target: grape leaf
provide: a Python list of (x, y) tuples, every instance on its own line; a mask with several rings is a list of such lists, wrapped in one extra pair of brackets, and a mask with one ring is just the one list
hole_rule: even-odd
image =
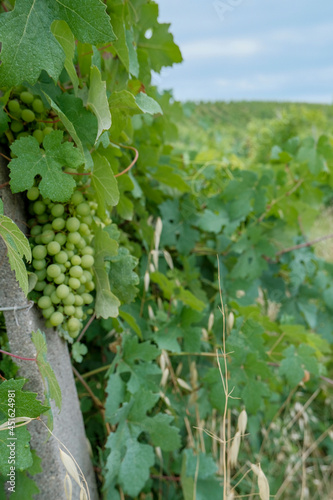
[(76, 184), (72, 176), (67, 174), (62, 171), (62, 166), (76, 168), (81, 165), (84, 161), (83, 157), (77, 148), (74, 148), (72, 143), (68, 142), (62, 143), (63, 132), (59, 131), (54, 131), (45, 137), (43, 142), (44, 150), (41, 149), (36, 139), (31, 136), (22, 138), (14, 142), (11, 147), (12, 152), (17, 156), (9, 164), (11, 181), (10, 183), (13, 193), (21, 192), (32, 187), (36, 176), (40, 175), (42, 179), (39, 185), (40, 194), (45, 198), (49, 198), (53, 201), (65, 202), (69, 200), (76, 186)]
[(135, 98), (135, 100), (140, 109), (145, 113), (152, 114), (159, 114), (157, 113), (163, 114), (163, 112), (158, 102), (153, 99), (146, 94), (142, 92), (140, 92)]
[(45, 386), (47, 380), (47, 389), (45, 392), (47, 399), (53, 399), (57, 407), (61, 410), (62, 400), (62, 396), (60, 387), (52, 368), (48, 361), (46, 356), (47, 352), (47, 347), (44, 334), (39, 330), (36, 332), (32, 332), (31, 336), (37, 352), (37, 357), (36, 359), (38, 367)]
[(134, 35), (132, 31), (128, 30), (126, 30), (126, 43), (128, 48), (129, 60), (129, 72), (134, 76), (138, 78), (139, 74), (140, 67), (139, 66), (138, 57), (136, 48), (136, 44), (134, 39)]
[(73, 84), (75, 95), (77, 95), (79, 81), (74, 65), (73, 61), (75, 50), (75, 40), (73, 35), (66, 22), (64, 21), (55, 21), (52, 25), (51, 29), (53, 34), (56, 38), (59, 43), (62, 47), (65, 54), (65, 60), (64, 65), (67, 72)]
[(47, 99), (52, 108), (56, 111), (62, 122), (85, 158), (86, 168), (92, 168), (93, 164), (89, 151), (89, 147), (95, 143), (98, 128), (97, 119), (94, 114), (93, 114), (84, 107), (81, 99), (69, 94), (64, 94), (60, 96), (54, 101), (51, 96), (44, 93)]
[[(65, 55), (61, 46), (51, 32), (51, 26), (54, 21), (61, 20), (66, 22), (76, 38), (83, 42), (94, 44), (107, 42), (115, 39), (109, 17), (105, 12), (106, 7), (100, 0), (87, 0), (83, 3), (79, 0), (56, 0), (51, 3), (47, 0), (17, 0), (14, 9), (10, 12), (5, 13), (0, 16), (0, 28), (2, 43), (0, 74), (0, 86), (12, 86), (20, 84), (24, 81), (34, 84), (43, 68), (56, 81), (60, 75), (65, 59)], [(31, 58), (31, 47), (34, 47), (34, 54)], [(43, 40), (42, 45), (39, 40)]]
[[(168, 32), (170, 24), (159, 24), (157, 20), (158, 14), (158, 5), (154, 3), (144, 4), (141, 10), (141, 22), (143, 23), (141, 31), (141, 35), (138, 44), (138, 52), (144, 52), (146, 56), (149, 60), (151, 69), (159, 73), (163, 66), (172, 66), (173, 64), (182, 62), (182, 56), (178, 46), (174, 43), (172, 34)], [(152, 29), (152, 36), (148, 39), (144, 36), (147, 29)]]
[(105, 267), (105, 259), (109, 258), (117, 254), (118, 245), (116, 241), (110, 238), (107, 232), (99, 228), (96, 232), (95, 237), (95, 258), (94, 271), (96, 283), (96, 301), (95, 310), (97, 317), (101, 317), (105, 319), (118, 316), (120, 302), (116, 296), (111, 292), (109, 280)]
[(127, 442), (127, 450), (124, 458), (121, 463), (119, 471), (119, 481), (125, 493), (133, 497), (137, 496), (149, 478), (149, 473), (150, 467), (152, 467), (155, 461), (153, 449), (150, 445), (140, 443), (136, 440), (133, 439)]
[(78, 363), (81, 363), (83, 360), (83, 356), (88, 353), (88, 349), (86, 345), (79, 342), (75, 342), (72, 346), (72, 350), (71, 351), (73, 359)]
[(96, 139), (97, 141), (100, 136), (104, 130), (108, 130), (111, 126), (111, 116), (109, 108), (108, 101), (106, 94), (106, 82), (101, 80), (101, 74), (99, 70), (96, 66), (92, 66), (90, 70), (90, 84), (87, 104), (93, 112), (97, 118), (98, 122), (98, 131)]
[(107, 209), (112, 207), (118, 203), (119, 199), (119, 192), (117, 182), (114, 176), (113, 171), (106, 157), (96, 152), (91, 155), (95, 166), (94, 167), (91, 177), (91, 184), (94, 189), (96, 199), (98, 206), (97, 212), (100, 217), (105, 217), (106, 211)]
[(126, 43), (126, 39), (124, 21), (124, 6), (123, 2), (109, 2), (109, 11), (112, 18), (112, 23), (113, 27), (117, 40), (113, 42), (113, 46), (119, 58), (123, 64), (127, 72), (129, 73), (129, 51)]
[(15, 428), (13, 436), (17, 439), (11, 441), (7, 431), (0, 432), (0, 475), (6, 476), (10, 471), (10, 465), (8, 462), (9, 456), (11, 450), (7, 445), (12, 445), (13, 451), (15, 447), (15, 467), (19, 470), (25, 470), (33, 464), (33, 459), (29, 443), (31, 438), (30, 434), (26, 426)]
[(40, 401), (36, 399), (37, 393), (35, 393), (21, 390), (26, 382), (26, 379), (10, 379), (0, 383), (0, 424), (8, 420), (8, 391), (15, 391), (15, 417), (24, 417), (35, 418), (46, 412), (50, 409), (48, 406), (44, 406)]
[(179, 430), (177, 427), (169, 425), (172, 420), (173, 422), (173, 417), (169, 415), (160, 413), (152, 417), (148, 417), (140, 424), (143, 428), (150, 436), (154, 445), (154, 446), (158, 446), (164, 451), (173, 451), (180, 447), (181, 442), (180, 441)]
[(129, 303), (133, 301), (139, 290), (134, 286), (139, 284), (139, 276), (132, 270), (138, 265), (138, 260), (130, 254), (128, 249), (121, 247), (119, 250), (118, 255), (110, 259), (110, 269), (109, 276), (111, 288), (122, 303)]
[(15, 272), (16, 278), (25, 295), (27, 295), (29, 290), (28, 275), (23, 258), (24, 256), (29, 263), (32, 257), (29, 243), (26, 237), (12, 220), (4, 215), (0, 215), (0, 235), (3, 239), (8, 251), (8, 257), (11, 268)]

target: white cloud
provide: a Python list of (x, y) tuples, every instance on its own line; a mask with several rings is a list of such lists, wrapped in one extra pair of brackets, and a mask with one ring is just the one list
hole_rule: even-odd
[(181, 50), (185, 61), (196, 59), (202, 59), (224, 57), (222, 58), (245, 57), (252, 56), (258, 54), (261, 50), (261, 44), (256, 40), (251, 38), (247, 39), (237, 38), (233, 39), (221, 38), (213, 38), (215, 39), (197, 40), (193, 42), (188, 42), (181, 45)]

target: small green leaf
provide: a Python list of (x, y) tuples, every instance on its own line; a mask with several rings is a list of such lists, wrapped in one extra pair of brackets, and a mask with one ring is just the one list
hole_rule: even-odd
[(90, 83), (87, 104), (93, 112), (97, 118), (98, 122), (98, 131), (96, 139), (96, 142), (104, 130), (108, 130), (111, 126), (111, 114), (109, 109), (108, 100), (106, 94), (106, 82), (102, 81), (101, 74), (99, 70), (96, 66), (92, 66), (90, 70)]
[(133, 270), (138, 264), (138, 260), (130, 254), (128, 249), (121, 247), (119, 250), (118, 255), (110, 259), (110, 269), (109, 276), (111, 288), (122, 303), (129, 303), (133, 301), (139, 290), (134, 286), (139, 284), (139, 277)]
[(55, 37), (60, 44), (65, 54), (65, 60), (64, 65), (67, 72), (73, 84), (75, 95), (76, 95), (78, 90), (79, 80), (75, 68), (73, 61), (75, 50), (75, 39), (69, 27), (65, 21), (55, 21), (51, 27), (52, 32)]
[[(25, 294), (27, 295), (29, 290), (28, 279), (28, 275), (23, 258), (24, 256), (29, 263), (32, 257), (28, 240), (25, 236), (11, 219), (3, 215), (0, 215), (0, 234), (7, 248), (9, 262), (12, 270), (15, 271), (16, 278)], [(1, 208), (3, 209), (3, 204)]]
[(145, 113), (152, 114), (163, 114), (163, 112), (160, 106), (157, 101), (150, 97), (146, 94), (142, 92), (140, 92), (135, 98), (135, 100), (140, 109)]
[(81, 363), (83, 360), (83, 356), (88, 353), (88, 349), (86, 345), (79, 342), (75, 342), (72, 346), (72, 356), (74, 360), (78, 363)]
[(37, 364), (45, 386), (47, 382), (47, 388), (45, 392), (48, 399), (53, 399), (57, 407), (61, 410), (62, 402), (62, 396), (60, 387), (55, 375), (51, 366), (47, 360), (47, 347), (44, 334), (39, 330), (36, 332), (32, 332), (31, 336), (37, 352)]
[(109, 278), (105, 268), (105, 259), (109, 258), (117, 254), (118, 246), (117, 242), (115, 240), (111, 239), (107, 232), (99, 228), (96, 232), (95, 237), (95, 262), (94, 269), (96, 284), (96, 301), (95, 310), (97, 317), (102, 317), (105, 319), (118, 316), (120, 303), (117, 297), (111, 292)]
[(95, 195), (98, 206), (97, 212), (99, 216), (104, 217), (108, 208), (110, 209), (118, 203), (119, 199), (119, 192), (117, 182), (114, 176), (111, 166), (106, 157), (96, 152), (92, 154), (94, 165), (94, 168), (91, 177), (91, 184), (95, 192)]

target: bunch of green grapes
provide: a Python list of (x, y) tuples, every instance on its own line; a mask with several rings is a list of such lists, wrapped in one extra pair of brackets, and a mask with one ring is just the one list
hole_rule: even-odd
[(11, 96), (7, 103), (6, 108), (11, 121), (10, 125), (10, 129), (6, 134), (9, 142), (13, 142), (15, 139), (19, 139), (26, 136), (33, 135), (40, 145), (42, 143), (45, 136), (53, 131), (53, 127), (55, 123), (49, 109), (46, 109), (40, 97), (34, 95), (23, 87), (17, 87), (12, 91)]
[(29, 221), (32, 249), (32, 268), (38, 279), (34, 289), (38, 305), (46, 321), (46, 327), (58, 327), (68, 333), (70, 337), (75, 338), (79, 333), (82, 327), (82, 321), (87, 317), (83, 308), (90, 306), (94, 299), (91, 293), (95, 287), (93, 279), (94, 250), (91, 244), (93, 236), (91, 229), (94, 211), (81, 192), (76, 190), (67, 204), (55, 203), (41, 197), (38, 187), (32, 187), (27, 193), (29, 204), (29, 212), (32, 217)]

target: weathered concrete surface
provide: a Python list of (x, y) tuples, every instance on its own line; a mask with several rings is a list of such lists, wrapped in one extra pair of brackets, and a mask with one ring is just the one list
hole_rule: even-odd
[[(5, 317), (11, 352), (26, 357), (35, 357), (35, 348), (31, 341), (31, 332), (40, 329), (45, 332), (47, 341), (48, 350), (47, 357), (55, 373), (61, 389), (63, 402), (61, 412), (53, 405), (54, 428), (53, 432), (57, 437), (70, 451), (80, 466), (88, 482), (91, 499), (96, 500), (98, 497), (94, 474), (89, 454), (85, 431), (67, 346), (66, 342), (61, 339), (54, 329), (46, 329), (42, 318), (34, 305), (30, 310), (24, 309), (5, 313)], [(33, 421), (28, 427), (32, 437), (31, 442), (33, 448), (42, 459), (43, 473), (34, 476), (41, 493), (35, 497), (39, 500), (66, 500), (63, 484), (65, 475), (65, 469), (60, 459), (59, 446), (56, 440), (52, 437), (47, 441), (47, 430), (39, 421)], [(3, 242), (0, 242), (0, 307), (20, 306), (27, 304), (27, 300), (19, 286), (9, 265)], [(22, 198), (17, 195), (13, 196), (8, 186), (0, 190), (0, 195), (4, 203), (5, 215), (9, 216), (24, 232), (29, 214), (25, 214)], [(44, 402), (44, 387), (35, 363), (27, 361), (16, 360), (20, 367), (19, 375), (29, 379), (25, 388), (38, 393), (38, 399)], [(5, 160), (0, 157), (0, 185), (8, 181), (8, 171)], [(73, 499), (79, 499), (79, 489), (76, 485), (73, 490)]]

